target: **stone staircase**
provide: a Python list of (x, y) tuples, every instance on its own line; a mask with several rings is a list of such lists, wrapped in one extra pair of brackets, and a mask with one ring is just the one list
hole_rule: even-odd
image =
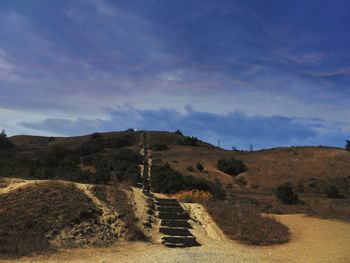
[(177, 200), (173, 199), (155, 198), (155, 206), (157, 213), (158, 218), (161, 220), (159, 230), (164, 236), (161, 238), (161, 242), (168, 247), (176, 247), (180, 248), (183, 247), (200, 246), (196, 239), (189, 230), (191, 227), (188, 222), (189, 216), (183, 209)]

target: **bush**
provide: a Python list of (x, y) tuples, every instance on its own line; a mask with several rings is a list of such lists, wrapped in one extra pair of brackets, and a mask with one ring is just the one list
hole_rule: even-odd
[(229, 159), (223, 158), (225, 159), (222, 159), (218, 160), (217, 165), (218, 170), (219, 170), (228, 174), (231, 175), (235, 176), (247, 170), (246, 167), (242, 161), (233, 158)]
[(4, 129), (3, 129), (1, 133), (0, 134), (0, 150), (3, 149), (9, 149), (14, 147), (14, 145), (7, 137), (7, 135)]
[(98, 139), (93, 139), (87, 142), (82, 143), (79, 148), (79, 151), (81, 155), (88, 155), (102, 151), (105, 147), (105, 144), (103, 139), (101, 138), (96, 138)]
[(96, 132), (92, 134), (91, 135), (91, 139), (94, 139), (92, 140), (97, 139), (103, 138), (102, 137), (101, 133)]
[(164, 151), (168, 149), (168, 146), (166, 144), (162, 143), (153, 143), (152, 148), (152, 150), (157, 151)]
[(340, 194), (339, 193), (338, 188), (332, 185), (327, 187), (326, 186), (325, 193), (328, 198), (344, 198), (344, 196)]
[(213, 196), (214, 199), (224, 200), (226, 198), (226, 194), (222, 184), (220, 180), (216, 178), (215, 178), (212, 184), (211, 185), (211, 192)]
[(190, 165), (188, 165), (186, 169), (186, 170), (190, 172), (194, 172), (194, 168)]
[(285, 204), (289, 205), (296, 204), (300, 201), (299, 200), (296, 193), (295, 193), (293, 189), (289, 184), (284, 184), (286, 185), (278, 186), (275, 193), (275, 194), (278, 200)]
[(129, 135), (126, 135), (119, 138), (111, 138), (106, 140), (106, 147), (111, 148), (116, 148), (127, 147), (132, 146), (136, 144), (136, 141), (134, 137)]
[(180, 146), (181, 145), (190, 146), (197, 146), (198, 144), (198, 138), (196, 137), (185, 137), (185, 138), (179, 141)]
[(200, 190), (209, 191), (211, 188), (208, 182), (191, 176), (184, 176), (180, 173), (174, 170), (167, 164), (163, 166), (155, 166), (157, 165), (152, 166), (151, 179), (151, 187), (154, 192), (173, 194), (185, 190), (192, 190), (196, 189)]
[(346, 140), (346, 144), (345, 149), (349, 151), (350, 151), (350, 140)]
[(202, 164), (201, 163), (197, 163), (196, 167), (198, 170), (198, 171), (202, 172), (204, 168)]
[(183, 136), (183, 134), (178, 128), (174, 133), (178, 135)]

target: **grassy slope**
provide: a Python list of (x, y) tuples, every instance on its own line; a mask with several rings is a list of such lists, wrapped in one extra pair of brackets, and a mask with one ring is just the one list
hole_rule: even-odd
[[(237, 158), (242, 160), (248, 167), (248, 171), (237, 177), (243, 177), (247, 184), (246, 188), (262, 191), (270, 190), (283, 183), (289, 182), (296, 186), (303, 185), (305, 192), (320, 192), (325, 185), (330, 184), (335, 184), (344, 193), (350, 193), (350, 152), (338, 148), (318, 147), (301, 147), (279, 148), (263, 151), (251, 152), (226, 151), (213, 147), (199, 147), (177, 146), (171, 146), (169, 150), (153, 153), (155, 162), (168, 162), (172, 168), (180, 171), (185, 174), (196, 175), (205, 178), (212, 179), (216, 177), (221, 179), (226, 184), (235, 183), (234, 178), (216, 169), (217, 160), (221, 158)], [(196, 170), (192, 172), (187, 171), (187, 167), (191, 166), (195, 168), (199, 161), (204, 167), (204, 172), (200, 172)]]

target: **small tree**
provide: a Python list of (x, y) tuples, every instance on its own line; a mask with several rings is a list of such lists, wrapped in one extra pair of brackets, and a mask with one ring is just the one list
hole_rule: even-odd
[(344, 196), (340, 194), (338, 188), (335, 186), (332, 185), (327, 187), (326, 186), (325, 193), (328, 198), (344, 198)]
[(285, 184), (277, 187), (275, 194), (278, 200), (282, 202), (284, 204), (292, 205), (293, 204), (297, 204), (299, 200), (296, 193), (295, 193), (293, 189), (289, 184)]
[(349, 151), (350, 151), (350, 140), (346, 140), (346, 144), (345, 149)]
[(183, 134), (178, 128), (174, 133), (178, 135), (183, 136)]
[(223, 158), (225, 159), (222, 159), (218, 160), (217, 164), (217, 168), (221, 171), (231, 175), (234, 176), (238, 175), (238, 174), (243, 172), (247, 170), (246, 167), (242, 161), (233, 158), (229, 159)]
[(4, 129), (2, 129), (2, 132), (0, 134), (0, 149), (6, 149), (13, 148), (14, 146), (14, 145), (7, 137), (7, 135)]
[(202, 172), (204, 168), (202, 164), (201, 163), (197, 163), (196, 168), (201, 172)]

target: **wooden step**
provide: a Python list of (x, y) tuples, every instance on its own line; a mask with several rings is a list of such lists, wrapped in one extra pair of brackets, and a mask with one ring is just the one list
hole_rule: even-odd
[(182, 228), (164, 227), (160, 227), (159, 230), (162, 233), (169, 236), (192, 236), (191, 232), (187, 229), (189, 228)]
[(157, 209), (157, 211), (164, 212), (183, 213), (184, 211), (182, 207), (180, 206), (158, 206)]
[(191, 228), (191, 226), (188, 222), (187, 220), (162, 220), (161, 222), (161, 226), (172, 227), (178, 227)]
[(166, 212), (158, 212), (158, 218), (161, 219), (189, 219), (189, 216), (185, 213)]

